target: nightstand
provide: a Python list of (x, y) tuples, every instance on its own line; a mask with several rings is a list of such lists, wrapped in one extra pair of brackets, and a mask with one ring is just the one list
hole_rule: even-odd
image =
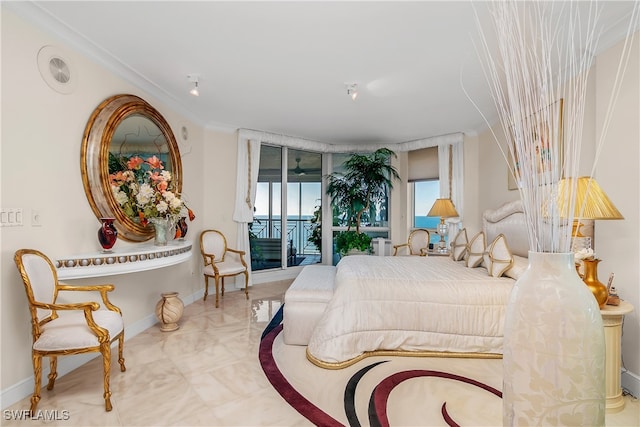
[(620, 412), (624, 407), (625, 403), (622, 395), (621, 384), (621, 346), (622, 324), (624, 315), (633, 311), (634, 307), (629, 303), (620, 299), (620, 306), (607, 305), (600, 309), (603, 321), (605, 340), (605, 366), (606, 398), (606, 412)]
[(421, 249), (422, 256), (426, 256), (424, 254), (427, 256), (447, 256), (447, 257), (451, 255), (451, 252), (449, 251), (442, 253), (443, 252), (438, 252), (437, 249), (431, 250), (429, 250)]

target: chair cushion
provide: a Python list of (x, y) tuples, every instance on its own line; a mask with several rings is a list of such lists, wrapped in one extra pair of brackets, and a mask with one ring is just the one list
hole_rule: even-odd
[[(218, 270), (220, 276), (224, 276), (233, 275), (241, 273), (245, 271), (245, 267), (239, 262), (230, 260), (216, 263)], [(204, 267), (203, 271), (205, 275), (215, 276), (214, 270), (210, 264)]]
[[(40, 351), (59, 351), (67, 349), (79, 349), (89, 347), (94, 347), (99, 345), (98, 339), (93, 333), (88, 326), (84, 316), (84, 312), (80, 310), (72, 311), (58, 311), (59, 317), (49, 322), (41, 327), (43, 332), (37, 341), (34, 343), (33, 348)], [(108, 330), (111, 339), (118, 335), (124, 329), (123, 318), (119, 313), (108, 310), (96, 310), (92, 314), (95, 321), (99, 326)]]

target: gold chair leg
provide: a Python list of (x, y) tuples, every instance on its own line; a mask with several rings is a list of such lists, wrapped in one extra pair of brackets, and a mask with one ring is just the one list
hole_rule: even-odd
[(120, 334), (119, 338), (118, 353), (119, 358), (118, 359), (119, 365), (120, 363), (121, 372), (125, 372), (126, 371), (125, 360), (123, 356), (124, 335), (124, 331)]
[(248, 273), (245, 269), (244, 273), (245, 279), (245, 295), (247, 300), (249, 299), (248, 286), (248, 280), (249, 278)]
[(205, 289), (203, 301), (206, 301), (208, 294), (208, 290), (209, 286), (208, 281), (208, 277), (209, 276), (205, 275)]
[(42, 369), (41, 364), (42, 360), (42, 356), (33, 352), (32, 359), (34, 371), (34, 392), (31, 398), (31, 405), (30, 409), (31, 413), (35, 413), (40, 397), (41, 379)]
[(54, 387), (55, 381), (57, 377), (57, 356), (49, 356), (50, 362), (50, 373), (48, 376), (49, 381), (47, 386), (47, 390), (52, 390)]
[(215, 307), (218, 308), (219, 306), (219, 278), (216, 274), (215, 279), (216, 297), (215, 303)]
[(112, 406), (110, 398), (111, 394), (109, 387), (110, 383), (110, 363), (111, 357), (110, 342), (100, 343), (100, 350), (102, 354), (103, 358), (103, 369), (104, 385), (104, 389), (105, 411), (112, 411)]
[(221, 296), (224, 297), (225, 289), (225, 279), (224, 275), (221, 279)]

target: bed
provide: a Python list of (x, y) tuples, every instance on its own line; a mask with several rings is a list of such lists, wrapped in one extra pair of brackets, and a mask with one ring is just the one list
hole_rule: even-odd
[[(506, 243), (511, 260), (500, 277), (494, 277), (486, 266), (468, 267), (465, 260), (457, 261), (449, 257), (420, 257), (416, 256), (394, 257), (350, 256), (344, 258), (337, 264), (334, 293), (312, 334), (307, 349), (307, 358), (316, 365), (327, 368), (342, 368), (370, 355), (398, 353), (409, 355), (442, 355), (450, 357), (501, 357), (502, 352), (504, 317), (509, 296), (516, 279), (526, 269), (528, 249), (525, 221), (520, 201), (506, 204), (483, 215), (483, 231), (488, 252), (491, 243), (500, 239)], [(492, 260), (485, 257), (483, 262), (492, 265)], [(469, 242), (469, 248), (476, 243)]]

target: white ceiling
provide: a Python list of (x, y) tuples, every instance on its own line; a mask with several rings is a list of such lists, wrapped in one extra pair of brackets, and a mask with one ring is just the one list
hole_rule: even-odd
[[(22, 15), (55, 32), (70, 44), (160, 99), (198, 123), (215, 128), (246, 128), (337, 144), (395, 143), (458, 132), (475, 132), (485, 127), (485, 122), (473, 103), (491, 120), (496, 116), (474, 44), (480, 41), (475, 12), (489, 33), (487, 4), (479, 1), (365, 2), (307, 2), (121, 1), (42, 1), (31, 3), (18, 2), (10, 6)], [(609, 46), (626, 35), (632, 1), (603, 2), (601, 49)], [(190, 96), (188, 74), (200, 75), (200, 97)], [(355, 102), (347, 96), (345, 82), (359, 84), (359, 96)]]

